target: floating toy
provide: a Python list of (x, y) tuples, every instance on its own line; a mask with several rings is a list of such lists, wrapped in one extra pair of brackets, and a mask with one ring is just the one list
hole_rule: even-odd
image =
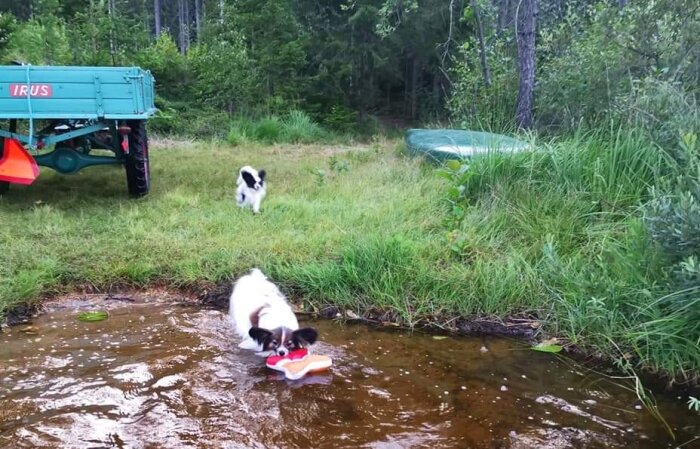
[(330, 357), (322, 355), (312, 354), (306, 349), (291, 351), (287, 356), (271, 356), (266, 359), (266, 366), (271, 369), (279, 371), (284, 373), (286, 378), (292, 380), (297, 380), (311, 372), (322, 371), (327, 369), (332, 365), (332, 361)]

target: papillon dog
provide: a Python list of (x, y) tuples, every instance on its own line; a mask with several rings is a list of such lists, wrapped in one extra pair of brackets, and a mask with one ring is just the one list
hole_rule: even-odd
[(262, 201), (266, 195), (266, 185), (265, 178), (266, 174), (265, 170), (257, 170), (250, 166), (245, 166), (240, 169), (237, 180), (236, 201), (241, 208), (251, 205), (254, 213), (259, 213)]
[(236, 334), (243, 339), (238, 346), (244, 349), (253, 350), (260, 356), (277, 355), (284, 356), (293, 350), (308, 347), (317, 341), (318, 333), (314, 328), (300, 328), (296, 317), (287, 300), (276, 285), (269, 280), (259, 269), (255, 268), (248, 274), (243, 276), (236, 281), (230, 299), (229, 316), (234, 326)]

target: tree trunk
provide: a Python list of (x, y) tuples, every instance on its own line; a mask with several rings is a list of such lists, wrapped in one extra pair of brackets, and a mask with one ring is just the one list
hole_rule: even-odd
[(497, 33), (500, 35), (504, 29), (508, 27), (508, 23), (510, 7), (510, 0), (501, 0), (498, 5)]
[(157, 39), (160, 36), (162, 31), (161, 12), (161, 7), (160, 0), (153, 0), (154, 15), (154, 19), (155, 35)]
[(185, 53), (188, 51), (191, 39), (190, 36), (190, 26), (191, 22), (190, 7), (190, 0), (184, 0), (183, 3), (184, 7), (183, 10), (184, 28), (185, 34), (184, 39)]
[(185, 37), (185, 13), (184, 0), (178, 0), (178, 39), (179, 49), (182, 54), (185, 54), (186, 50)]
[(417, 59), (414, 54), (412, 61), (411, 80), (411, 103), (410, 116), (412, 120), (415, 120), (417, 113), (417, 98), (418, 76), (418, 63)]
[(195, 0), (195, 14), (196, 34), (197, 42), (199, 42), (201, 36), (202, 26), (203, 3), (203, 0)]
[(516, 124), (519, 128), (528, 129), (532, 127), (533, 119), (533, 106), (535, 79), (535, 38), (537, 7), (537, 0), (522, 0), (517, 13), (517, 39), (519, 74), (519, 90), (517, 99), (516, 120)]
[(115, 0), (108, 0), (108, 13), (110, 20), (109, 43), (110, 41), (110, 52), (113, 66), (116, 66), (116, 47), (114, 33), (114, 22), (115, 18), (114, 18), (116, 7)]
[(220, 16), (219, 21), (220, 19), (220, 24), (223, 24), (224, 22), (224, 0), (219, 0), (219, 12)]
[(471, 6), (472, 6), (477, 27), (477, 34), (479, 42), (480, 50), (480, 59), (482, 68), (484, 83), (488, 89), (491, 85), (491, 81), (490, 72), (487, 60), (484, 38), (483, 29), (477, 0), (471, 0)]

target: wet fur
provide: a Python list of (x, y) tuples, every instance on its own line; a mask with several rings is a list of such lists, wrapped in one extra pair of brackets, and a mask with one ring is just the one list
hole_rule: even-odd
[(285, 355), (292, 350), (310, 346), (317, 340), (317, 331), (312, 328), (299, 329), (298, 321), (285, 297), (277, 287), (259, 269), (253, 269), (249, 274), (242, 277), (236, 282), (230, 299), (229, 316), (233, 323), (236, 334), (242, 339), (239, 348), (252, 350), (261, 355)]

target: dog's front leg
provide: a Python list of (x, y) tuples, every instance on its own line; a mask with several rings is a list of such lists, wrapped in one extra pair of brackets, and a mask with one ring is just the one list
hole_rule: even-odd
[(254, 200), (253, 205), (253, 212), (257, 214), (260, 213), (260, 207), (262, 199), (260, 195), (257, 195)]

